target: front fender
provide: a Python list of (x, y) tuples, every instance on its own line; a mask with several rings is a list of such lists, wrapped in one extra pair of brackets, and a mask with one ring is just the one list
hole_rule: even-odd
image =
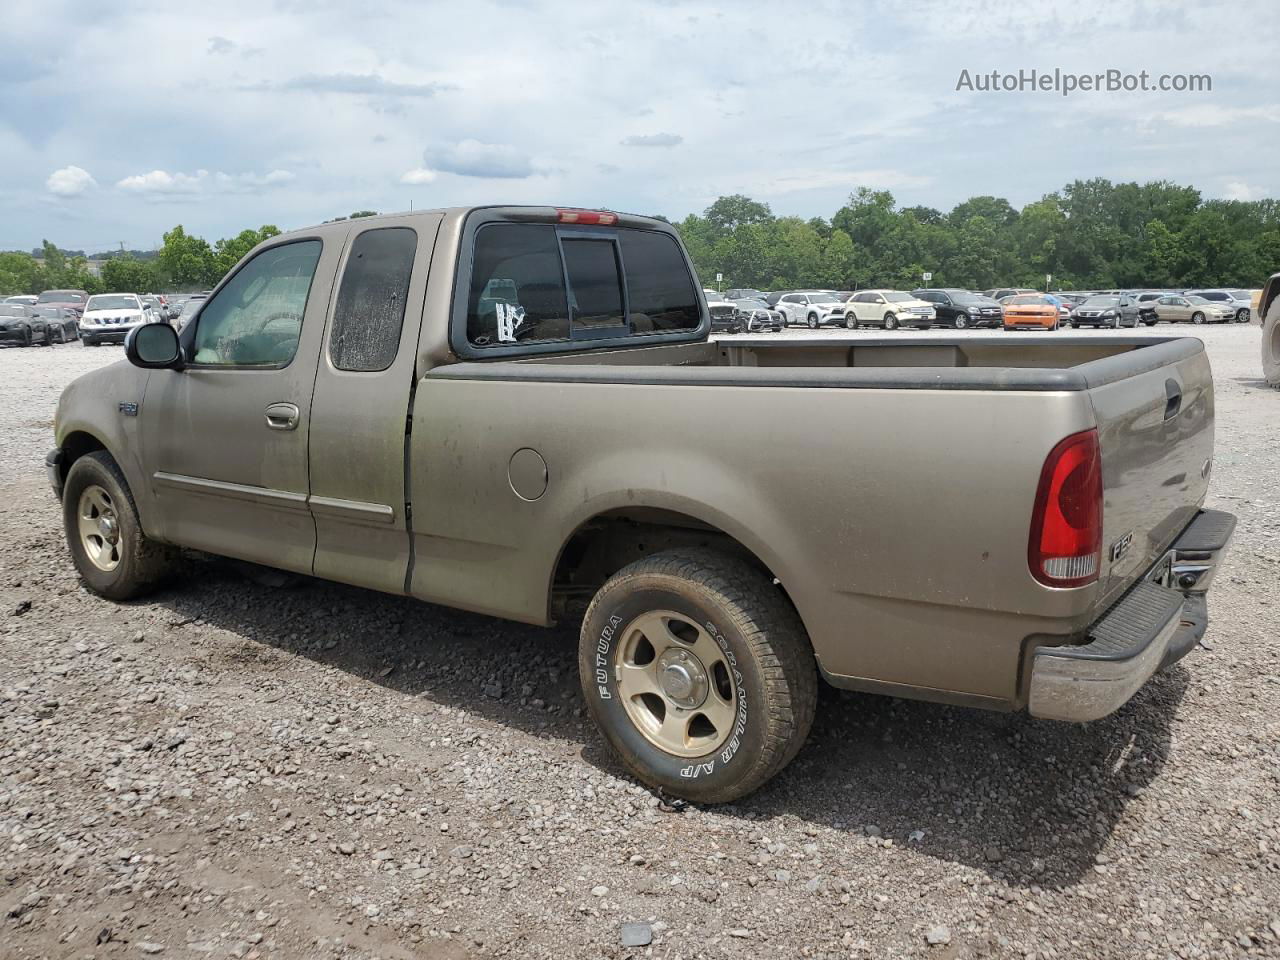
[[(134, 498), (144, 532), (150, 537), (162, 539), (155, 523), (156, 513), (142, 460), (138, 412), (142, 409), (148, 373), (122, 361), (83, 375), (70, 383), (60, 397), (55, 418), (55, 442), (58, 449), (73, 452), (87, 445), (69, 440), (80, 436), (91, 438), (113, 458), (124, 474)], [(72, 463), (64, 460), (63, 469), (69, 469)]]

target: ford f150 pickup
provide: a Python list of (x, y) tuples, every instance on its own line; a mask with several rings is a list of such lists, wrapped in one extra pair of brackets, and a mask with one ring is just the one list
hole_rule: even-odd
[(1235, 526), (1231, 515), (1203, 508), (1213, 457), (1213, 389), (1208, 360), (1198, 339), (1109, 337), (1033, 343), (998, 337), (848, 339), (755, 337), (709, 340), (709, 312), (677, 233), (661, 221), (609, 212), (541, 207), (475, 207), (343, 221), (274, 237), (247, 254), (179, 333), (164, 323), (138, 327), (125, 344), (128, 360), (79, 377), (61, 396), (48, 468), (77, 570), (91, 590), (116, 601), (142, 595), (171, 573), (181, 547), (544, 626), (581, 611), (580, 672), (586, 705), (615, 753), (643, 782), (700, 802), (726, 802), (761, 786), (801, 749), (814, 714), (819, 678), (841, 687), (1088, 722), (1118, 709), (1155, 673), (1188, 653), (1207, 628), (1206, 593)]

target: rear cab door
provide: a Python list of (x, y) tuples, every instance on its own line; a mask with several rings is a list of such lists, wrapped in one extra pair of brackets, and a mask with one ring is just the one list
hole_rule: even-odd
[(427, 277), (442, 216), (418, 214), (399, 218), (383, 217), (366, 225), (354, 226), (343, 258), (316, 371), (310, 446), (310, 506), (315, 525), (314, 575), (388, 592), (403, 593), (410, 561), (410, 520), (406, 482), (406, 436)]

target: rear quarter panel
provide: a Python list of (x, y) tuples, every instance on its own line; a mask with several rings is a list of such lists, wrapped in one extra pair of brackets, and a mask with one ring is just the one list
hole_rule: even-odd
[[(534, 623), (548, 622), (548, 591), (560, 549), (580, 525), (599, 513), (633, 505), (677, 510), (721, 529), (753, 551), (781, 582), (805, 622), (820, 663), (828, 674), (1007, 701), (1015, 697), (1022, 641), (1030, 632), (1078, 629), (1088, 620), (1093, 589), (1050, 591), (1031, 579), (1026, 560), (1031, 511), (1041, 465), (1057, 439), (1094, 424), (1083, 392), (956, 391), (620, 384), (467, 380), (426, 376), (418, 386), (412, 434), (415, 569), (411, 592), (422, 598)], [(508, 463), (517, 449), (535, 448), (548, 463), (548, 491), (534, 503), (517, 497), (508, 480)]]

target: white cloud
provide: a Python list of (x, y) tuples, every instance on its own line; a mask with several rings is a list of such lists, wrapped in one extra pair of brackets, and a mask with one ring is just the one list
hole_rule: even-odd
[(1268, 196), (1269, 192), (1266, 188), (1250, 184), (1240, 180), (1226, 182), (1222, 195), (1222, 199), (1242, 201), (1250, 201), (1264, 198)]
[(1280, 106), (1231, 107), (1200, 104), (1156, 114), (1144, 122), (1148, 125), (1161, 120), (1176, 127), (1209, 128), (1231, 126), (1263, 122), (1280, 123)]
[(405, 172), (400, 178), (400, 182), (404, 184), (415, 185), (423, 185), (431, 183), (435, 181), (437, 177), (437, 173), (433, 170), (419, 167)]
[(531, 176), (537, 171), (529, 154), (510, 145), (485, 143), (474, 139), (465, 139), (455, 144), (448, 144), (430, 148), (423, 153), (428, 168), (468, 177), (499, 179), (523, 179)]
[(171, 173), (157, 169), (145, 174), (133, 175), (120, 180), (116, 185), (119, 189), (142, 194), (183, 194), (197, 192), (208, 178), (208, 170), (199, 170), (193, 175), (182, 173)]
[(157, 170), (124, 178), (116, 184), (119, 189), (137, 194), (153, 196), (188, 195), (206, 192), (230, 192), (237, 193), (254, 192), (284, 184), (294, 180), (295, 176), (289, 171), (277, 169), (263, 175), (250, 172), (238, 174), (229, 174), (199, 169), (193, 174)]
[(667, 133), (658, 133), (649, 135), (633, 135), (625, 137), (620, 141), (620, 145), (632, 147), (673, 147), (682, 143), (684, 138), (680, 135)]
[(96, 181), (87, 171), (80, 167), (74, 165), (70, 165), (52, 172), (46, 180), (46, 187), (49, 192), (59, 197), (73, 197), (81, 195), (87, 190), (97, 186)]

